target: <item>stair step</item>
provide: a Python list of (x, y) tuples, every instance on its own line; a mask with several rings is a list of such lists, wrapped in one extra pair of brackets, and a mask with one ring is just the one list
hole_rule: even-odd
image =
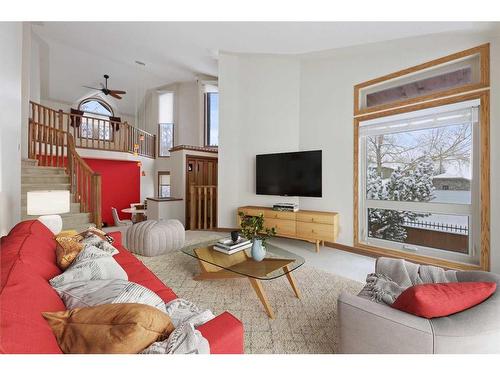
[(22, 185), (27, 184), (51, 184), (56, 183), (69, 184), (69, 176), (62, 174), (26, 174), (22, 173), (21, 180)]
[(74, 230), (79, 233), (84, 231), (88, 229), (90, 226), (95, 227), (95, 224), (90, 222), (83, 225), (71, 227), (64, 227), (64, 223), (63, 226), (63, 230)]
[(37, 184), (33, 183), (28, 183), (26, 184), (22, 184), (21, 189), (21, 194), (24, 194), (29, 191), (54, 190), (70, 190), (70, 184), (68, 183), (43, 183)]
[(37, 166), (38, 164), (38, 160), (36, 159), (22, 159), (22, 166)]
[[(70, 203), (70, 213), (80, 213), (80, 203)], [(21, 215), (27, 215), (27, 208), (26, 204), (25, 204), (21, 206)]]
[(48, 174), (52, 175), (55, 174), (66, 174), (65, 169), (65, 168), (48, 167), (34, 166), (23, 166), (22, 169), (22, 174), (35, 174), (39, 175)]
[[(65, 220), (68, 221), (74, 220), (77, 221), (82, 221), (83, 219), (87, 219), (90, 217), (90, 213), (86, 212), (78, 212), (76, 213), (64, 213), (59, 215), (63, 218), (63, 223)], [(25, 215), (22, 215), (23, 220), (34, 219), (38, 218), (41, 215), (29, 215), (23, 214)]]
[[(21, 206), (23, 207), (27, 206), (27, 196), (26, 192), (22, 192), (24, 193), (21, 196)], [(70, 194), (70, 202), (75, 202), (74, 201), (74, 194)], [(73, 203), (75, 204), (79, 204), (80, 203)]]
[[(63, 226), (62, 230), (74, 230), (78, 232), (79, 233), (84, 231), (90, 227), (95, 227), (95, 224), (91, 222), (80, 223), (76, 225), (66, 222), (66, 224), (63, 220)], [(34, 220), (37, 218), (35, 217), (28, 217), (30, 218), (25, 218), (21, 220), (23, 221), (30, 220)]]

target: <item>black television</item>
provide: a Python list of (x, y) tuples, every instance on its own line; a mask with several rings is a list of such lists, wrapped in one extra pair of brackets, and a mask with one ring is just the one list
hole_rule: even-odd
[(322, 150), (310, 151), (267, 154), (256, 155), (256, 194), (263, 195), (297, 196), (308, 197), (322, 197)]

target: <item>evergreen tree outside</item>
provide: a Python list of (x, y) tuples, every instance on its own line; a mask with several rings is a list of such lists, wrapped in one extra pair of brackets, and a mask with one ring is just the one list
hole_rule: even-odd
[[(434, 187), (432, 183), (432, 178), (434, 174), (434, 165), (431, 159), (426, 158), (419, 161), (413, 166), (405, 168), (398, 166), (392, 173), (389, 179), (384, 181), (378, 173), (376, 168), (369, 168), (367, 172), (367, 199), (373, 199), (399, 201), (412, 202), (429, 202), (433, 197)], [(395, 241), (404, 242), (408, 236), (404, 225), (405, 221), (415, 221), (416, 219), (428, 216), (430, 214), (419, 213), (408, 211), (403, 211), (380, 209), (368, 209), (368, 235), (371, 237)]]

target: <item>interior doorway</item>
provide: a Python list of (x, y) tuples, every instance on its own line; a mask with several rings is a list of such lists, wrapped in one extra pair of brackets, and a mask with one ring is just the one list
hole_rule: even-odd
[(210, 229), (217, 226), (217, 189), (218, 161), (217, 157), (186, 155), (186, 210), (185, 208), (186, 215), (186, 229)]

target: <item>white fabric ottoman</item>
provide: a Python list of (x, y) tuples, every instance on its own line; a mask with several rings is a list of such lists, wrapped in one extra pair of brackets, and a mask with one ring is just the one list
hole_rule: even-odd
[(145, 256), (157, 256), (175, 250), (179, 249), (184, 245), (185, 237), (185, 231), (184, 227), (180, 221), (173, 219), (171, 220), (148, 220), (135, 224), (128, 228), (127, 233), (127, 246), (129, 250), (137, 254)]

